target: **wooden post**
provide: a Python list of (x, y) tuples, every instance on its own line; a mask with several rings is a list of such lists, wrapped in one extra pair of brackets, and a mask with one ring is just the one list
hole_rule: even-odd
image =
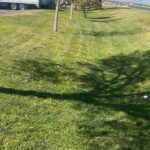
[(71, 6), (71, 11), (70, 16), (70, 20), (72, 20), (73, 12), (74, 3), (72, 1)]
[(54, 24), (54, 32), (57, 32), (58, 20), (58, 14), (60, 5), (60, 1), (62, 0), (57, 0), (56, 9), (55, 17)]

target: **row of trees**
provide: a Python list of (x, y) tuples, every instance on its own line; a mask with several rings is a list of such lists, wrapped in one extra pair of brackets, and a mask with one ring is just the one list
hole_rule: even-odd
[[(92, 9), (102, 9), (102, 0), (68, 0), (68, 2), (69, 2), (71, 6), (70, 19), (71, 21), (73, 16), (73, 11), (74, 7), (76, 9), (77, 7), (81, 9), (83, 13), (84, 18), (88, 17), (87, 16), (87, 13)], [(54, 26), (54, 31), (57, 32), (58, 18), (58, 16), (60, 5), (61, 0), (57, 0), (56, 9), (55, 17)]]

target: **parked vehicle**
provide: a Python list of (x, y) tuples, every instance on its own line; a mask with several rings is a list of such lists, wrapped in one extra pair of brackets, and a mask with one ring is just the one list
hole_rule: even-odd
[[(32, 6), (32, 7), (41, 8), (41, 7), (54, 8), (56, 5), (57, 0), (0, 0), (0, 6), (3, 6), (8, 7), (14, 10), (19, 9), (19, 10), (23, 10), (28, 8)], [(62, 0), (61, 4), (63, 5), (66, 1), (67, 0)]]

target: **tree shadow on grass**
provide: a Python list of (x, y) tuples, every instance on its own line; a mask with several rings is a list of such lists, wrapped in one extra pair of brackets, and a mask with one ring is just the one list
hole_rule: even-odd
[[(150, 54), (150, 51), (148, 51), (143, 53), (137, 52), (132, 53), (126, 56), (125, 55), (115, 56), (108, 59), (104, 59), (99, 61), (94, 65), (89, 64), (80, 64), (84, 66), (87, 65), (87, 69), (90, 69), (90, 73), (86, 73), (86, 75), (80, 76), (80, 80), (84, 83), (83, 88), (87, 86), (94, 88), (89, 93), (93, 95), (91, 99), (96, 107), (89, 109), (83, 114), (88, 119), (88, 122), (86, 118), (83, 122), (79, 123), (79, 129), (84, 130), (84, 134), (89, 136), (89, 140), (94, 139), (91, 145), (92, 149), (112, 149), (111, 145), (120, 145), (120, 149), (143, 149), (147, 150), (150, 145), (150, 135), (149, 137), (150, 129), (150, 100), (143, 100), (142, 97), (144, 94), (149, 95), (150, 93), (149, 88), (145, 89), (139, 86), (143, 84), (150, 79), (150, 67), (149, 69), (150, 62), (149, 58)], [(109, 115), (113, 116), (114, 111), (118, 111), (118, 117), (120, 112), (127, 114), (127, 119), (125, 116), (122, 120), (120, 116), (119, 119), (111, 118), (107, 119)], [(106, 117), (106, 121), (96, 118), (96, 115), (101, 114), (99, 117), (103, 116), (105, 113), (110, 111), (111, 110), (110, 114)], [(103, 147), (101, 144), (98, 143), (103, 143)], [(90, 120), (93, 123), (89, 123)]]
[(112, 17), (92, 17), (87, 19), (93, 19), (91, 20), (96, 19), (98, 20), (101, 19), (99, 20), (104, 19), (110, 19)]
[[(150, 99), (145, 100), (141, 98), (144, 95), (150, 95), (150, 90), (147, 86), (149, 85), (150, 75), (150, 50), (145, 52), (136, 51), (128, 55), (121, 55), (113, 56), (109, 58), (103, 59), (98, 60), (92, 63), (88, 63), (78, 62), (79, 69), (83, 71), (82, 74), (74, 73), (73, 70), (64, 66), (55, 70), (59, 76), (68, 76), (77, 82), (80, 82), (80, 89), (82, 89), (82, 93), (80, 90), (76, 92), (72, 93), (63, 93), (65, 94), (43, 92), (31, 90), (29, 91), (22, 90), (3, 87), (0, 87), (0, 93), (11, 94), (9, 95), (31, 96), (35, 96), (39, 98), (51, 98), (57, 100), (66, 100), (79, 102), (74, 104), (73, 108), (79, 111), (84, 110), (80, 115), (82, 119), (77, 122), (78, 130), (80, 135), (84, 135), (84, 137), (90, 141), (88, 144), (91, 149), (114, 149), (118, 144), (118, 148), (123, 150), (128, 149), (147, 150), (150, 145)], [(42, 71), (43, 65), (47, 71), (46, 76), (49, 77), (51, 70), (48, 69), (50, 64), (45, 65), (41, 62), (38, 64), (36, 61), (36, 66), (32, 61), (28, 61), (30, 68), (26, 69), (24, 61), (22, 62), (16, 62), (21, 64), (18, 69), (26, 71), (32, 76), (32, 73), (28, 70), (34, 70), (34, 75), (37, 78), (44, 78), (46, 73)], [(67, 71), (65, 73), (59, 73), (62, 68)], [(82, 104), (86, 104), (86, 108), (82, 105)], [(53, 63), (52, 66), (56, 66)], [(62, 82), (59, 79), (58, 82)], [(37, 68), (35, 70), (32, 68)]]
[[(140, 33), (147, 32), (142, 29), (138, 28), (134, 30), (126, 30), (120, 31), (116, 30), (112, 31), (108, 32), (110, 31), (88, 31), (84, 29), (83, 29), (81, 33), (76, 32), (76, 33), (65, 32), (61, 32), (59, 33), (66, 34), (76, 34), (74, 35), (78, 34), (76, 35), (81, 34), (87, 36), (103, 37), (112, 36), (124, 36), (140, 34)], [(100, 22), (104, 22), (106, 21), (102, 21)]]
[(138, 34), (144, 32), (143, 30), (139, 28), (140, 29), (135, 30), (131, 30), (119, 31), (113, 31), (107, 32), (109, 31), (105, 32), (107, 31), (97, 31), (99, 32), (95, 31), (88, 31), (84, 30), (83, 29), (82, 34), (87, 35), (89, 35), (99, 37), (114, 36), (129, 35), (133, 35)]
[(122, 19), (109, 19), (107, 20), (88, 20), (91, 22), (104, 22), (105, 23), (110, 22), (114, 22)]
[[(148, 32), (147, 31), (142, 29), (143, 28), (138, 27), (133, 30), (127, 30), (129, 29), (118, 31), (120, 30), (105, 31), (93, 31), (95, 30), (89, 31), (85, 29), (84, 30), (83, 28), (81, 33), (72, 33), (75, 34), (81, 34), (89, 36), (101, 37), (114, 36), (119, 36), (134, 35), (139, 34), (144, 32)], [(113, 19), (111, 20), (102, 20), (98, 21), (100, 20), (96, 21), (98, 20), (94, 21), (96, 20), (90, 20), (93, 22), (103, 22), (116, 21), (121, 19)], [(60, 32), (63, 33), (65, 32)], [(69, 33), (70, 35), (70, 32)]]
[[(50, 82), (57, 83), (61, 83), (61, 81), (62, 81), (60, 77), (62, 76), (69, 75), (73, 75), (71, 71), (71, 68), (67, 68), (67, 67), (56, 63), (51, 60), (47, 59), (40, 59), (39, 61), (35, 60), (31, 60), (28, 59), (21, 61), (15, 61), (14, 71), (15, 69), (17, 73), (20, 74), (23, 72), (27, 74), (33, 80), (39, 81), (40, 80), (44, 80)], [(69, 69), (69, 73), (68, 71)]]
[(107, 23), (108, 22), (112, 22), (120, 20), (121, 19), (109, 19), (112, 17), (92, 17), (87, 19), (89, 20), (87, 21), (94, 22), (106, 22)]

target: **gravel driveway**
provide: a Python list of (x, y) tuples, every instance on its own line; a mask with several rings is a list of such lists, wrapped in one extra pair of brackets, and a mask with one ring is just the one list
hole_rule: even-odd
[(23, 10), (12, 10), (4, 9), (0, 9), (0, 16), (5, 14), (9, 14), (21, 12)]

